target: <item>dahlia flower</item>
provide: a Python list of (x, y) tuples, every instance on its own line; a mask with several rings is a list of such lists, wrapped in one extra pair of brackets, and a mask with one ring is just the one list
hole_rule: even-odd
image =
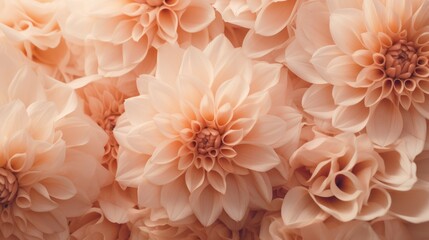
[(79, 90), (80, 95), (83, 100), (84, 104), (85, 113), (91, 117), (108, 135), (109, 139), (104, 148), (105, 150), (102, 162), (103, 166), (115, 174), (116, 172), (116, 163), (118, 147), (118, 144), (113, 135), (113, 130), (116, 124), (117, 118), (123, 113), (124, 109), (123, 105), (126, 97), (126, 95), (118, 90), (115, 86), (115, 79), (102, 79), (102, 80), (92, 83)]
[(58, 0), (19, 0), (15, 1), (3, 0), (0, 3), (0, 33), (6, 37), (12, 45), (19, 49), (30, 59), (34, 62), (36, 66), (44, 70), (48, 75), (53, 76), (59, 80), (64, 81), (69, 81), (76, 77), (81, 77), (83, 74), (83, 67), (81, 61), (83, 51), (83, 47), (72, 44), (64, 39), (58, 21), (57, 16), (60, 12), (64, 11), (62, 2)]
[[(158, 48), (164, 43), (179, 43), (185, 45), (193, 44), (204, 47), (212, 37), (212, 32), (220, 33), (215, 29), (210, 29), (209, 25), (215, 20), (215, 13), (208, 0), (176, 0), (172, 1), (162, 0), (133, 0), (129, 1), (117, 0), (96, 0), (92, 1), (80, 0), (70, 0), (68, 6), (71, 14), (64, 20), (64, 30), (66, 34), (78, 39), (89, 40), (85, 43), (94, 45), (98, 68), (98, 73), (108, 77), (116, 77), (121, 76), (131, 71), (144, 61), (152, 47)], [(148, 59), (152, 62), (156, 59)]]
[(292, 168), (293, 180), (297, 181), (288, 191), (283, 201), (282, 216), (286, 225), (290, 227), (302, 227), (325, 220), (330, 216), (344, 222), (359, 219), (371, 220), (387, 213), (391, 204), (391, 198), (389, 194), (383, 187), (376, 184), (378, 176), (377, 172), (384, 159), (376, 152), (367, 136), (363, 135), (356, 137), (351, 134), (342, 134), (334, 137), (319, 137), (306, 143), (297, 150), (289, 161)]
[[(373, 142), (380, 146), (388, 146), (400, 138), (409, 137), (408, 129), (419, 126), (421, 132), (425, 132), (424, 119), (429, 119), (429, 87), (429, 62), (428, 58), (429, 41), (427, 36), (429, 1), (366, 0), (350, 1), (329, 0), (327, 1), (310, 1), (303, 3), (297, 14), (296, 25), (296, 36), (285, 52), (286, 65), (298, 76), (312, 84), (302, 99), (305, 111), (317, 118), (331, 121), (333, 127), (346, 132), (355, 132), (365, 131)], [(417, 144), (425, 139), (415, 139)]]
[[(124, 111), (123, 103), (127, 95), (119, 91), (116, 86), (118, 82), (117, 79), (110, 79), (106, 78), (89, 84), (78, 90), (79, 95), (83, 101), (85, 113), (91, 117), (107, 134), (109, 138), (104, 147), (104, 155), (101, 162), (104, 167), (109, 170), (113, 178), (116, 173), (117, 165), (117, 158), (118, 144), (113, 135), (113, 128), (115, 127), (117, 119)], [(135, 190), (130, 188), (126, 189), (122, 189), (117, 182), (113, 182), (109, 185), (104, 187), (101, 191), (97, 203), (102, 212), (103, 216), (109, 221), (113, 223), (124, 223), (128, 222), (127, 211), (136, 205), (136, 197)]]
[(213, 5), (221, 14), (224, 21), (230, 23), (249, 29), (244, 39), (242, 47), (247, 55), (252, 58), (259, 58), (273, 62), (282, 62), (284, 57), (284, 51), (289, 42), (289, 38), (293, 35), (292, 27), (293, 27), (297, 9), (303, 0), (279, 0), (275, 1), (267, 0), (258, 1), (248, 0), (215, 0)]
[(1, 70), (0, 107), (0, 127), (1, 131), (0, 146), (0, 239), (68, 239), (68, 225), (67, 218), (79, 216), (89, 209), (92, 203), (97, 198), (100, 188), (112, 180), (98, 161), (103, 156), (103, 147), (108, 139), (103, 131), (81, 111), (77, 97), (72, 88), (58, 81), (33, 71), (23, 55), (8, 44), (1, 42), (0, 47)]
[(249, 206), (260, 207), (271, 201), (271, 184), (268, 177), (265, 173), (279, 165), (281, 159), (274, 150), (287, 143), (292, 137), (286, 135), (289, 127), (287, 120), (289, 114), (297, 114), (294, 109), (284, 106), (270, 106), (270, 90), (278, 83), (281, 65), (253, 62), (245, 57), (240, 49), (235, 49), (224, 36), (219, 36), (202, 51), (193, 47), (183, 50), (176, 46), (166, 45), (159, 50), (156, 76), (143, 75), (138, 81), (140, 96), (130, 98), (125, 101), (125, 113), (118, 119), (114, 134), (120, 146), (116, 179), (124, 186), (138, 187), (139, 206), (164, 208), (171, 220), (179, 220), (194, 214), (203, 225), (211, 225), (224, 210), (234, 220), (241, 220)]

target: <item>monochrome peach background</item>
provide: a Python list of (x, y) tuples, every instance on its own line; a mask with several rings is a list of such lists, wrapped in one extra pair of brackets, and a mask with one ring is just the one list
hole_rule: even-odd
[(234, 239), (257, 240), (316, 239), (429, 240), (429, 76), (429, 0), (80, 0), (0, 0), (0, 240), (113, 240)]

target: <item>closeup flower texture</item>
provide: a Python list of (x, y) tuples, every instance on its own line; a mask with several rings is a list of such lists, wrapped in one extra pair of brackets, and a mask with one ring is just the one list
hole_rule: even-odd
[(284, 62), (284, 51), (289, 42), (290, 37), (293, 35), (293, 28), (295, 21), (296, 13), (299, 6), (304, 0), (283, 0), (271, 1), (261, 0), (257, 1), (251, 0), (215, 0), (213, 4), (214, 8), (221, 13), (222, 17), (225, 22), (231, 23), (249, 30), (246, 34), (243, 43), (243, 49), (247, 56), (258, 59), (262, 59), (274, 62)]
[[(333, 127), (346, 132), (355, 132), (365, 131), (374, 143), (381, 146), (386, 146), (393, 143), (400, 138), (410, 135), (407, 130), (413, 126), (419, 126), (421, 132), (425, 132), (424, 120), (429, 118), (428, 110), (429, 98), (429, 64), (428, 60), (429, 42), (427, 30), (429, 23), (427, 16), (429, 2), (421, 0), (410, 1), (394, 0), (369, 0), (349, 1), (329, 0), (327, 1), (311, 1), (303, 3), (297, 14), (295, 38), (287, 49), (285, 57), (287, 66), (302, 79), (312, 84), (302, 99), (305, 111), (316, 118), (331, 120)], [(424, 141), (426, 136), (419, 140)]]
[(123, 186), (138, 187), (139, 206), (166, 209), (170, 220), (179, 220), (194, 214), (203, 225), (209, 225), (215, 221), (224, 210), (235, 221), (241, 220), (249, 206), (260, 208), (271, 202), (272, 194), (270, 180), (266, 172), (278, 166), (281, 160), (275, 150), (291, 140), (286, 134), (289, 126), (287, 116), (296, 112), (292, 107), (271, 105), (270, 91), (279, 81), (281, 65), (253, 61), (245, 57), (240, 48), (235, 49), (224, 36), (219, 36), (202, 51), (192, 47), (185, 50), (173, 45), (166, 45), (159, 50), (156, 76), (142, 75), (138, 81), (140, 95), (125, 100), (125, 113), (118, 119), (114, 134), (120, 145), (116, 180)]
[(82, 47), (74, 45), (67, 41), (64, 37), (58, 21), (58, 16), (63, 10), (64, 4), (59, 0), (19, 0), (15, 1), (3, 0), (0, 3), (0, 33), (6, 37), (15, 47), (19, 49), (34, 63), (36, 67), (43, 69), (50, 76), (62, 81), (69, 81), (77, 76), (81, 77), (83, 74), (83, 66), (78, 55), (83, 53)]
[(68, 4), (70, 13), (64, 20), (64, 31), (67, 35), (83, 40), (86, 45), (94, 45), (98, 68), (96, 72), (107, 77), (117, 77), (128, 73), (142, 64), (147, 66), (149, 62), (156, 62), (156, 56), (152, 54), (154, 48), (158, 48), (165, 43), (178, 43), (186, 45), (193, 44), (203, 47), (213, 38), (211, 32), (221, 33), (217, 30), (212, 30), (208, 27), (215, 19), (215, 13), (208, 0), (96, 0), (92, 1), (80, 0), (69, 0)]
[(0, 187), (1, 191), (0, 200), (0, 239), (68, 239), (68, 225), (67, 218), (79, 216), (89, 209), (98, 196), (100, 189), (112, 179), (97, 160), (103, 156), (103, 147), (107, 139), (106, 134), (87, 116), (81, 110), (77, 97), (72, 88), (54, 79), (50, 78), (31, 69), (30, 64), (20, 52), (4, 42), (1, 42), (0, 53), (1, 64), (0, 117)]

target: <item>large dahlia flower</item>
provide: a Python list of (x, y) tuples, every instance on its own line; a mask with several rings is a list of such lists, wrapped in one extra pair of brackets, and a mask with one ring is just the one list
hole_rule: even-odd
[(37, 73), (30, 68), (22, 55), (13, 48), (2, 42), (0, 49), (1, 73), (2, 77), (0, 81), (0, 130), (0, 239), (68, 239), (68, 217), (76, 217), (86, 212), (96, 198), (102, 185), (107, 184), (110, 179), (99, 162), (103, 154), (103, 147), (107, 139), (105, 133), (89, 118), (85, 115), (78, 104), (78, 99), (72, 88), (56, 80)]
[(219, 36), (202, 51), (193, 47), (183, 50), (176, 46), (166, 45), (159, 50), (156, 76), (143, 75), (138, 81), (140, 96), (130, 98), (125, 101), (125, 112), (118, 120), (114, 133), (120, 145), (118, 160), (117, 180), (124, 186), (138, 187), (139, 205), (154, 208), (163, 207), (171, 220), (178, 220), (194, 214), (205, 225), (211, 225), (224, 210), (233, 220), (241, 220), (249, 206), (260, 207), (271, 201), (272, 187), (266, 172), (280, 164), (280, 158), (274, 150), (294, 137), (285, 135), (289, 127), (286, 119), (292, 114), (296, 114), (292, 108), (270, 105), (270, 90), (278, 83), (281, 66), (262, 62), (256, 63), (246, 58), (240, 49), (235, 49), (224, 36)]
[(348, 132), (358, 132), (364, 130), (375, 144), (385, 147), (408, 134), (407, 130), (419, 125), (421, 133), (425, 131), (424, 119), (429, 119), (429, 59), (429, 38), (427, 32), (429, 21), (427, 14), (429, 7), (429, 1), (363, 0), (351, 1), (329, 0), (327, 1), (311, 1), (303, 3), (297, 14), (296, 27), (296, 37), (287, 49), (285, 58), (288, 67), (301, 78), (313, 84), (303, 97), (303, 106), (308, 113), (319, 119), (329, 119), (335, 128)]

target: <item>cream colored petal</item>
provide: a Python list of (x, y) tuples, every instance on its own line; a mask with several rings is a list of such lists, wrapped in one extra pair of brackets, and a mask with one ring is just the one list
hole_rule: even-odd
[(315, 204), (313, 200), (310, 196), (306, 189), (300, 187), (296, 187), (291, 189), (287, 192), (282, 204), (281, 213), (283, 221), (285, 225), (292, 228), (308, 226), (314, 223), (320, 222), (326, 219), (327, 215)]
[(373, 142), (381, 146), (386, 146), (396, 141), (400, 135), (403, 129), (403, 120), (402, 115), (397, 107), (393, 103), (388, 100), (383, 100), (371, 111), (373, 111), (369, 119), (366, 127), (368, 135)]

